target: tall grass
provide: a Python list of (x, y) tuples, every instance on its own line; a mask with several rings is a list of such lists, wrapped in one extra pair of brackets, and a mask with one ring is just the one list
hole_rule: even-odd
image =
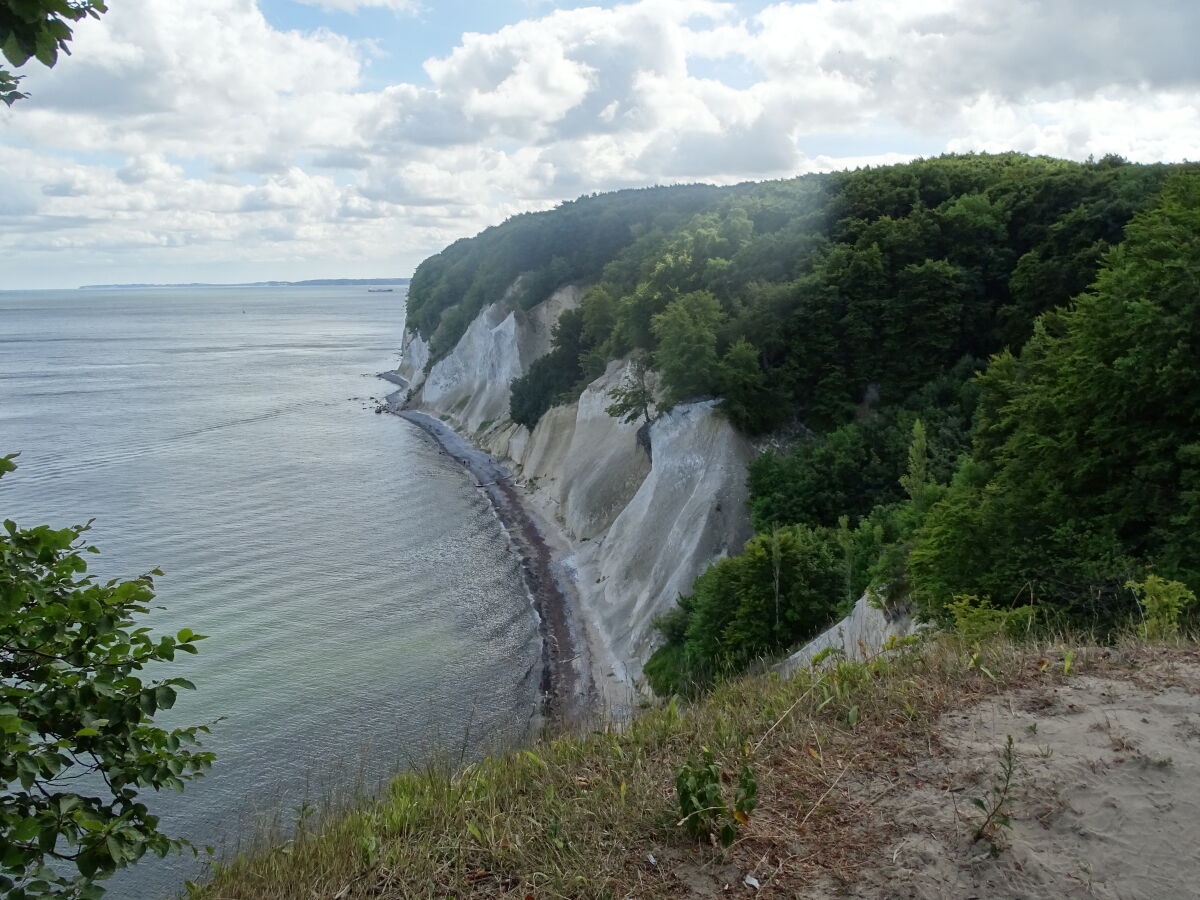
[[(818, 879), (843, 883), (877, 851), (884, 836), (866, 826), (867, 801), (855, 794), (854, 786), (884, 779), (936, 743), (936, 722), (941, 713), (1021, 682), (1064, 679), (1067, 642), (1017, 643), (998, 635), (974, 644), (951, 634), (920, 640), (908, 639), (864, 664), (832, 659), (786, 680), (769, 673), (729, 682), (687, 707), (674, 701), (643, 713), (621, 728), (607, 727), (548, 739), (465, 766), (446, 758), (395, 778), (379, 798), (350, 810), (312, 816), (283, 844), (232, 860), (191, 895), (208, 900), (264, 900), (494, 896), (584, 898), (656, 897), (717, 890), (748, 874), (786, 896)], [(728, 850), (689, 840), (680, 826), (674, 781), (681, 764), (706, 746), (730, 776), (748, 760), (759, 782), (758, 808)], [(1099, 651), (1076, 648), (1070, 660), (1071, 677), (1102, 659)]]

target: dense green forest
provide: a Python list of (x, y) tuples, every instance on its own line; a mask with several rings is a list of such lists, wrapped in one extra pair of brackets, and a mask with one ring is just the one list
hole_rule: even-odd
[(1200, 447), (1197, 383), (1197, 178), (1189, 167), (1131, 165), (1116, 157), (1081, 163), (1010, 154), (949, 156), (890, 167), (723, 188), (663, 188), (585, 198), (547, 213), (518, 217), (423, 263), (412, 284), (413, 323), (444, 354), (483, 304), (496, 300), (519, 274), (515, 302), (529, 307), (568, 281), (588, 285), (582, 305), (559, 320), (553, 350), (512, 386), (512, 418), (532, 427), (549, 406), (573, 396), (611, 360), (642, 350), (660, 375), (662, 406), (712, 396), (746, 434), (784, 436), (786, 449), (764, 453), (750, 469), (751, 511), (758, 535), (738, 557), (718, 562), (660, 625), (667, 642), (645, 669), (657, 690), (680, 690), (787, 648), (816, 632), (872, 585), (882, 603), (915, 603), (925, 618), (942, 618), (963, 607), (1027, 608), (1101, 624), (1116, 622), (1136, 606), (1128, 584), (1152, 571), (1197, 586), (1196, 532)]

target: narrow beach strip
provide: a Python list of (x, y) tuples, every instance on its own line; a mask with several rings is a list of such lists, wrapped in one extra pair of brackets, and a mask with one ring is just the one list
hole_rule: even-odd
[(561, 725), (578, 721), (588, 708), (588, 693), (574, 664), (580, 655), (570, 623), (569, 601), (554, 574), (554, 558), (536, 523), (524, 505), (511, 473), (489, 454), (474, 447), (442, 421), (424, 412), (402, 408), (403, 391), (396, 391), (385, 400), (386, 410), (414, 424), (433, 438), (447, 455), (464, 467), (488, 498), (520, 557), (523, 576), (539, 619), (539, 629), (542, 639), (541, 713), (547, 723)]

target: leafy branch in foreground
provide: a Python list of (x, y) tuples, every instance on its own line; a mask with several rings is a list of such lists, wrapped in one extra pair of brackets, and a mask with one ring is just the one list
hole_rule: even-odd
[(26, 99), (29, 95), (19, 90), (20, 83), (24, 76), (13, 76), (10, 72), (0, 69), (0, 101), (9, 107), (18, 100)]
[[(180, 790), (210, 766), (214, 755), (197, 749), (206, 725), (166, 730), (153, 725), (153, 715), (174, 705), (178, 690), (195, 688), (186, 678), (140, 679), (141, 669), (173, 660), (177, 652), (195, 653), (202, 636), (184, 628), (177, 635), (156, 638), (136, 623), (154, 597), (152, 573), (132, 580), (100, 582), (89, 574), (83, 553), (99, 552), (80, 538), (91, 526), (21, 528), (6, 519), (0, 532), (0, 894), (12, 900), (37, 897), (99, 898), (105, 891), (96, 883), (151, 852), (159, 856), (191, 846), (159, 832), (158, 820), (138, 798), (139, 788)], [(11, 456), (0, 457), (0, 476), (17, 468)]]
[[(69, 22), (77, 22), (87, 17), (97, 18), (107, 11), (105, 0), (0, 0), (0, 52), (13, 67), (19, 68), (32, 58), (51, 68), (57, 61), (59, 52), (70, 54), (69, 43), (73, 36)], [(9, 106), (29, 95), (17, 90), (23, 76), (15, 76), (0, 68), (0, 100)]]

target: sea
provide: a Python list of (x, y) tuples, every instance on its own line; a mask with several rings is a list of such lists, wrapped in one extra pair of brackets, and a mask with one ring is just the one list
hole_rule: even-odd
[[(90, 570), (103, 579), (132, 577), (159, 567), (157, 606), (144, 623), (164, 634), (186, 627), (208, 636), (196, 657), (183, 656), (160, 672), (196, 682), (158, 722), (167, 726), (212, 723), (206, 747), (218, 755), (212, 771), (182, 792), (149, 793), (146, 799), (167, 832), (227, 858), (272, 833), (285, 837), (298, 821), (377, 790), (390, 774), (437, 759), (461, 760), (511, 743), (528, 733), (537, 710), (540, 645), (535, 614), (503, 529), (473, 481), (415, 425), (375, 410), (376, 401), (395, 388), (374, 375), (397, 364), (404, 319), (404, 291), (371, 294), (363, 286), (0, 291), (0, 454), (19, 452), (18, 470), (0, 479), (0, 516), (24, 525), (93, 523), (86, 539), (101, 550)], [(205, 852), (142, 860), (108, 883), (110, 898), (162, 900), (182, 894), (185, 881), (204, 878)]]

